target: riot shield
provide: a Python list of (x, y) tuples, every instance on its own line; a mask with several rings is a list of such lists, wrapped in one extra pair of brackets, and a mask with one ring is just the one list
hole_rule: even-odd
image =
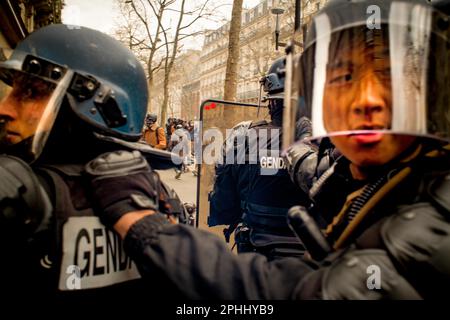
[(223, 152), (228, 135), (234, 130), (245, 129), (252, 121), (265, 120), (270, 120), (267, 107), (262, 105), (259, 109), (257, 104), (253, 104), (233, 102), (217, 100), (205, 100), (200, 107), (200, 121), (196, 122), (197, 127), (195, 131), (197, 132), (194, 143), (194, 150), (197, 167), (198, 176), (197, 183), (197, 207), (196, 226), (202, 229), (206, 229), (215, 233), (223, 238), (223, 231), (227, 225), (211, 227), (208, 226), (208, 220), (210, 216), (210, 206), (209, 195), (213, 191), (215, 180), (215, 167), (218, 162), (223, 161)]

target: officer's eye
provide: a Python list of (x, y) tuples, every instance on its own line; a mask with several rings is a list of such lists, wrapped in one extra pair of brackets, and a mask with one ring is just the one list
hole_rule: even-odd
[(14, 80), (13, 89), (13, 93), (15, 97), (21, 101), (34, 100), (38, 100), (47, 98), (51, 93), (53, 89), (54, 85), (53, 85), (35, 77), (19, 76)]
[(344, 85), (349, 83), (354, 80), (354, 76), (355, 66), (353, 62), (345, 60), (338, 59), (332, 62), (327, 65), (327, 80), (326, 85)]
[(352, 73), (348, 72), (345, 72), (341, 73), (335, 74), (330, 77), (329, 78), (328, 84), (333, 85), (337, 85), (346, 84), (352, 81), (353, 79)]

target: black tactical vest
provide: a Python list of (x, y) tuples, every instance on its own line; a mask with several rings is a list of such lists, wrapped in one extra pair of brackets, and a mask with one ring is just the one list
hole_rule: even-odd
[(39, 298), (47, 297), (59, 301), (72, 303), (78, 301), (91, 303), (95, 301), (105, 301), (113, 297), (123, 297), (127, 298), (138, 297), (145, 288), (135, 265), (125, 253), (119, 236), (102, 225), (100, 221), (95, 214), (87, 192), (87, 181), (82, 174), (84, 168), (80, 165), (57, 165), (35, 168), (36, 173), (50, 196), (53, 207), (53, 213), (44, 228), (38, 232), (25, 244), (20, 259), (16, 259), (17, 266), (10, 277), (21, 280), (11, 281), (12, 285), (19, 284), (16, 289)]

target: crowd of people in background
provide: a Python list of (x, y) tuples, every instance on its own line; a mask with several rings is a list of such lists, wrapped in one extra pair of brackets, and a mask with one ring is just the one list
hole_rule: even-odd
[(174, 152), (180, 156), (183, 160), (180, 168), (175, 168), (175, 178), (180, 179), (182, 173), (191, 171), (195, 177), (197, 175), (194, 164), (193, 147), (192, 147), (194, 139), (194, 120), (185, 120), (177, 118), (168, 118), (164, 128), (160, 126), (157, 121), (157, 114), (149, 113), (146, 117), (142, 138), (145, 143), (157, 149)]

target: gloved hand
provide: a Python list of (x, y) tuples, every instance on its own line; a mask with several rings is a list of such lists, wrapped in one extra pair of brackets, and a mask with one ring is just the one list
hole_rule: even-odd
[(427, 188), (428, 195), (436, 202), (415, 204), (402, 207), (401, 213), (391, 216), (385, 220), (381, 229), (381, 235), (384, 244), (393, 260), (399, 268), (410, 276), (421, 289), (426, 298), (437, 299), (449, 296), (448, 289), (450, 282), (450, 243), (449, 196), (450, 184), (449, 175), (436, 178)]
[(313, 182), (313, 179), (315, 176), (317, 165), (317, 157), (318, 151), (316, 146), (306, 141), (302, 141), (290, 147), (284, 155), (285, 164), (292, 181), (298, 186), (305, 192), (308, 193), (311, 186)]
[(160, 182), (158, 174), (152, 171), (144, 157), (137, 151), (130, 152), (126, 151), (116, 151), (103, 154), (88, 163), (85, 168), (86, 173), (90, 176), (93, 196), (98, 208), (100, 218), (106, 226), (112, 228), (117, 221), (126, 213), (134, 211), (149, 209), (159, 211)]
[(295, 141), (299, 141), (303, 140), (312, 136), (312, 125), (311, 120), (307, 117), (303, 116), (296, 122), (295, 137)]
[(363, 250), (350, 250), (333, 261), (330, 266), (323, 267), (307, 275), (300, 285), (298, 294), (299, 299), (351, 300), (377, 300), (386, 299), (393, 300), (404, 299), (411, 300), (422, 299), (415, 289), (396, 269), (386, 251), (378, 249), (367, 249)]

